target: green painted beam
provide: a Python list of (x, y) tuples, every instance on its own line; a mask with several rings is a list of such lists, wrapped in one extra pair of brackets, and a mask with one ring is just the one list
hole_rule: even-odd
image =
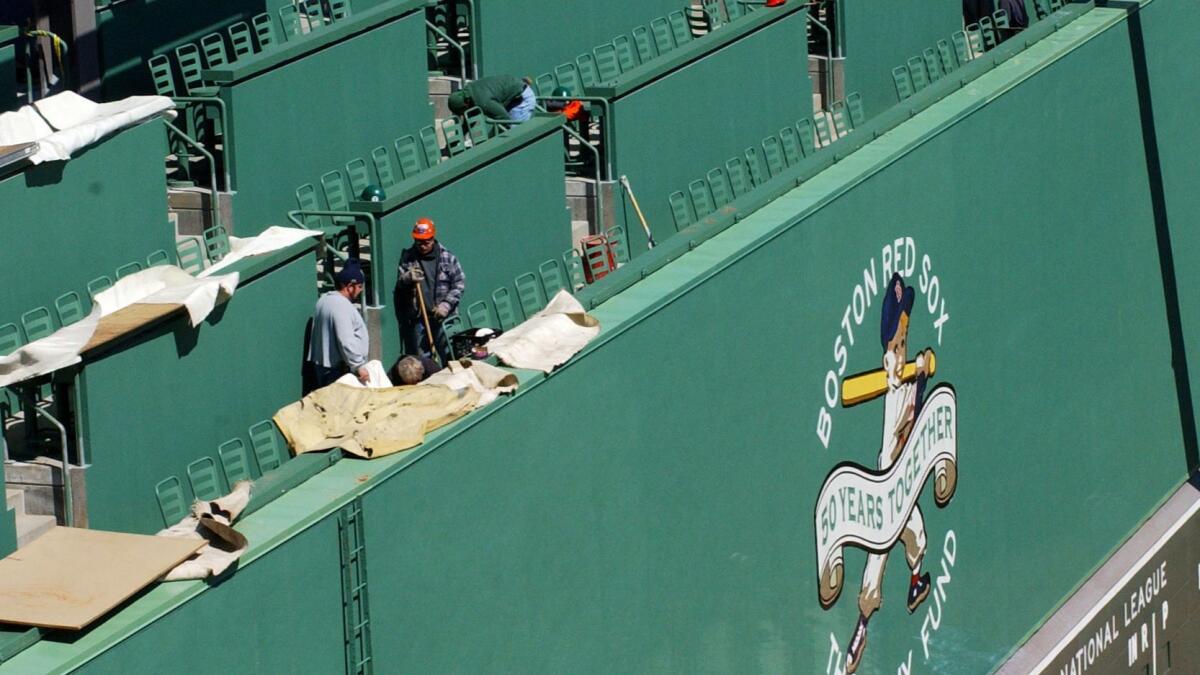
[(309, 33), (278, 44), (267, 50), (232, 63), (226, 67), (202, 70), (202, 76), (205, 80), (220, 84), (232, 84), (248, 79), (319, 51), (360, 34), (400, 19), (424, 8), (425, 0), (392, 0)]

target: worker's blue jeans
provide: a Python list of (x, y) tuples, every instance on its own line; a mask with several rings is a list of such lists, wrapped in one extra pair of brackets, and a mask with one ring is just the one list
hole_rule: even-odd
[(532, 116), (536, 105), (536, 96), (531, 87), (526, 85), (522, 92), (522, 101), (513, 108), (509, 110), (509, 116), (513, 121), (522, 122), (529, 120)]
[[(422, 355), (433, 358), (429, 348), (429, 343), (422, 318), (418, 316), (411, 320), (404, 321), (401, 325), (401, 336), (403, 344), (405, 355)], [(447, 339), (442, 328), (442, 324), (431, 315), (430, 322), (439, 359), (442, 364), (448, 363), (449, 351)]]

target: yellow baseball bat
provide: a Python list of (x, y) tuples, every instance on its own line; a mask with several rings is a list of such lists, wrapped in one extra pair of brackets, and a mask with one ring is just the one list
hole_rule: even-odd
[[(842, 386), (842, 407), (850, 407), (878, 397), (886, 393), (887, 389), (887, 373), (881, 368), (853, 375), (844, 379)], [(917, 374), (916, 360), (906, 363), (902, 372), (902, 381), (907, 382), (914, 380)], [(930, 376), (936, 373), (936, 357), (931, 353), (928, 366)]]

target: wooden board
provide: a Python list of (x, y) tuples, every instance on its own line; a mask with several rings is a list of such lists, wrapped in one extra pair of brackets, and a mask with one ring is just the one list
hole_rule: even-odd
[(89, 342), (83, 347), (82, 354), (92, 351), (169, 315), (182, 308), (183, 304), (160, 304), (134, 303), (102, 318)]
[(0, 561), (0, 622), (49, 628), (78, 630), (84, 628), (157, 579), (205, 545), (203, 540), (179, 539), (63, 527), (57, 527)]

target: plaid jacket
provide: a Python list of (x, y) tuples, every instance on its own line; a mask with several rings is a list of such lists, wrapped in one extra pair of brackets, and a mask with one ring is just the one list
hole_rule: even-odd
[[(437, 258), (433, 297), (425, 297), (427, 308), (430, 312), (440, 303), (444, 302), (450, 306), (450, 315), (455, 312), (465, 289), (465, 274), (457, 258), (438, 242), (436, 246)], [(399, 279), (401, 272), (413, 265), (419, 265), (419, 254), (415, 246), (402, 251), (397, 270), (397, 282), (395, 290), (396, 307), (401, 314), (408, 315), (419, 314), (414, 286)]]

